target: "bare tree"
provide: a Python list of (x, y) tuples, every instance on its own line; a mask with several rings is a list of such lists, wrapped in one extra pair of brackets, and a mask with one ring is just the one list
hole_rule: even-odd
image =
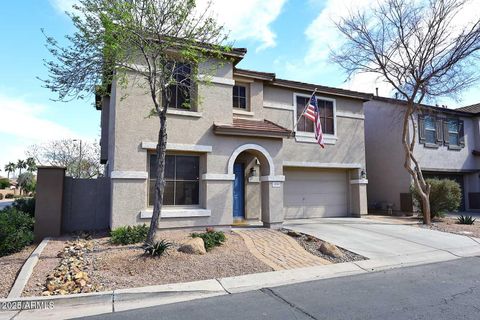
[[(425, 225), (431, 222), (429, 201), (430, 187), (424, 179), (420, 165), (413, 152), (416, 142), (416, 124), (414, 115), (421, 110), (421, 105), (424, 100), (432, 100), (438, 97), (449, 97), (458, 98), (460, 92), (470, 86), (479, 79), (478, 68), (475, 64), (479, 58), (480, 42), (480, 19), (473, 21), (462, 21), (463, 25), (455, 23), (468, 0), (383, 0), (378, 7), (363, 12), (359, 11), (350, 14), (335, 24), (345, 40), (339, 49), (332, 53), (333, 60), (346, 70), (349, 77), (360, 72), (374, 73), (392, 86), (406, 105), (404, 109), (402, 140), (405, 156), (404, 166), (411, 176), (422, 200), (422, 209)], [(414, 128), (411, 134), (409, 127)]]
[(26, 152), (31, 162), (37, 165), (59, 166), (66, 168), (66, 175), (76, 178), (95, 178), (103, 175), (103, 166), (100, 162), (100, 148), (98, 142), (81, 141), (81, 145), (76, 140), (70, 139), (64, 139), (62, 140), (54, 140), (43, 143), (30, 146)]
[[(225, 31), (209, 14), (210, 4), (203, 10), (199, 10), (194, 0), (80, 0), (75, 12), (70, 14), (77, 31), (71, 36), (66, 36), (71, 45), (61, 48), (55, 39), (47, 36), (47, 46), (58, 61), (50, 61), (46, 63), (51, 78), (45, 81), (46, 87), (59, 94), (60, 100), (82, 97), (86, 94), (96, 92), (102, 94), (108, 94), (110, 84), (114, 82), (125, 87), (134, 85), (145, 89), (145, 93), (151, 97), (152, 106), (150, 115), (158, 117), (159, 122), (158, 143), (156, 149), (158, 162), (154, 192), (154, 208), (146, 243), (153, 243), (158, 224), (162, 205), (165, 182), (164, 173), (167, 136), (167, 111), (172, 102), (187, 108), (194, 107), (199, 100), (195, 90), (195, 83), (200, 80), (204, 81), (219, 66), (214, 63), (206, 63), (206, 59), (222, 62), (231, 48), (222, 45), (226, 39)], [(173, 92), (176, 98), (172, 100)]]

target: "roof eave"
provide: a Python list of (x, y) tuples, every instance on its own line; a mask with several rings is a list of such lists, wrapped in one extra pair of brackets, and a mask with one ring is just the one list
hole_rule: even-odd
[(299, 84), (301, 83), (293, 84), (288, 80), (278, 79), (270, 83), (271, 85), (284, 87), (293, 89), (302, 90), (307, 90), (312, 91), (316, 89), (316, 92), (324, 94), (344, 97), (353, 99), (357, 99), (363, 101), (363, 102), (370, 101), (373, 95), (367, 94), (352, 94), (348, 92), (337, 92), (333, 90), (325, 90), (325, 88), (317, 88), (320, 87), (313, 84)]

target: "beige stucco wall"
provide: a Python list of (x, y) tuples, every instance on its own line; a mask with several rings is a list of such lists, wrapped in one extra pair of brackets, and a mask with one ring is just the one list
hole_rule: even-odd
[[(365, 103), (365, 125), (367, 172), (369, 181), (368, 188), (368, 200), (371, 207), (376, 203), (394, 203), (394, 210), (400, 210), (400, 193), (408, 193), (412, 181), (410, 176), (404, 168), (404, 154), (401, 140), (402, 134), (403, 105), (394, 104), (382, 101), (373, 100)], [(413, 153), (418, 160), (422, 169), (428, 171), (461, 172), (465, 174), (464, 178), (466, 195), (468, 205), (468, 192), (476, 192), (479, 188), (478, 174), (470, 173), (477, 170), (480, 164), (478, 159), (472, 155), (472, 151), (475, 147), (475, 136), (478, 132), (478, 122), (475, 118), (461, 117), (460, 119), (464, 121), (465, 147), (460, 150), (450, 150), (445, 145), (438, 148), (430, 148), (418, 143), (418, 134), (416, 134), (416, 145)], [(410, 126), (410, 134), (414, 128)], [(419, 119), (415, 115), (415, 121)]]
[[(225, 64), (216, 74), (211, 84), (198, 83), (200, 102), (197, 111), (186, 114), (169, 113), (167, 126), (168, 144), (176, 144), (202, 146), (211, 146), (213, 151), (197, 153), (205, 163), (201, 166), (200, 174), (218, 174), (225, 175), (229, 173), (228, 162), (234, 151), (245, 144), (254, 144), (266, 149), (273, 165), (270, 169), (264, 156), (256, 153), (261, 163), (260, 175), (283, 176), (284, 161), (325, 163), (334, 165), (343, 164), (358, 164), (360, 168), (365, 168), (365, 151), (362, 101), (331, 96), (336, 99), (337, 119), (336, 144), (330, 144), (323, 150), (315, 143), (299, 143), (294, 138), (284, 139), (214, 135), (212, 127), (214, 123), (231, 123), (233, 118), (232, 97), (232, 84), (219, 83), (218, 78), (233, 81), (232, 64)], [(157, 142), (159, 123), (156, 117), (148, 117), (152, 104), (145, 90), (137, 87), (123, 88), (115, 86), (111, 99), (116, 104), (110, 108), (110, 123), (114, 128), (114, 134), (109, 135), (109, 172), (148, 172), (148, 155), (149, 150), (142, 148), (142, 142)], [(217, 181), (201, 181), (201, 208), (212, 210), (210, 217), (180, 218), (161, 219), (160, 227), (179, 227), (221, 225), (230, 225), (232, 221), (232, 180)], [(140, 218), (140, 211), (147, 209), (147, 179), (112, 179), (112, 227), (149, 221)], [(294, 90), (276, 88), (265, 86), (259, 80), (250, 80), (250, 113), (242, 117), (258, 119), (268, 119), (292, 130), (294, 114), (293, 109), (288, 110), (265, 108), (265, 104), (274, 103), (292, 107)], [(269, 216), (262, 217), (263, 221), (274, 224), (283, 221), (283, 182), (273, 188), (273, 182), (267, 181), (256, 184), (248, 185), (247, 194), (256, 193), (261, 199), (250, 197), (246, 204), (249, 212), (256, 212), (251, 216), (256, 217), (262, 210), (255, 210), (260, 201), (264, 213), (269, 211)]]
[(400, 210), (400, 193), (409, 193), (410, 177), (403, 166), (404, 158), (403, 150), (401, 141), (402, 131), (402, 118), (401, 109), (393, 105), (373, 100), (365, 103), (365, 125), (366, 147), (366, 161), (367, 175), (369, 182), (367, 189), (369, 206), (374, 206), (375, 204), (390, 203), (394, 204), (394, 210)]

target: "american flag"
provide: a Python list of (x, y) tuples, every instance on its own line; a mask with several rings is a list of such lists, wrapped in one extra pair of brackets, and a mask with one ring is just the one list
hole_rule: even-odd
[(314, 128), (315, 138), (320, 146), (323, 148), (325, 147), (324, 144), (323, 134), (321, 125), (321, 121), (319, 111), (317, 100), (315, 94), (313, 94), (310, 99), (308, 107), (305, 109), (304, 113), (305, 117), (309, 119), (314, 122)]

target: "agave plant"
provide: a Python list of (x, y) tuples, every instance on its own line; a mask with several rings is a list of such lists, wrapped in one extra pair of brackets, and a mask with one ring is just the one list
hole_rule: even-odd
[(143, 246), (145, 256), (146, 255), (154, 257), (159, 257), (164, 255), (167, 251), (167, 250), (173, 246), (173, 243), (169, 242), (164, 239), (163, 240), (151, 243), (145, 243)]
[(457, 218), (457, 223), (460, 224), (469, 225), (473, 225), (476, 220), (476, 219), (471, 216), (464, 216), (462, 215)]

